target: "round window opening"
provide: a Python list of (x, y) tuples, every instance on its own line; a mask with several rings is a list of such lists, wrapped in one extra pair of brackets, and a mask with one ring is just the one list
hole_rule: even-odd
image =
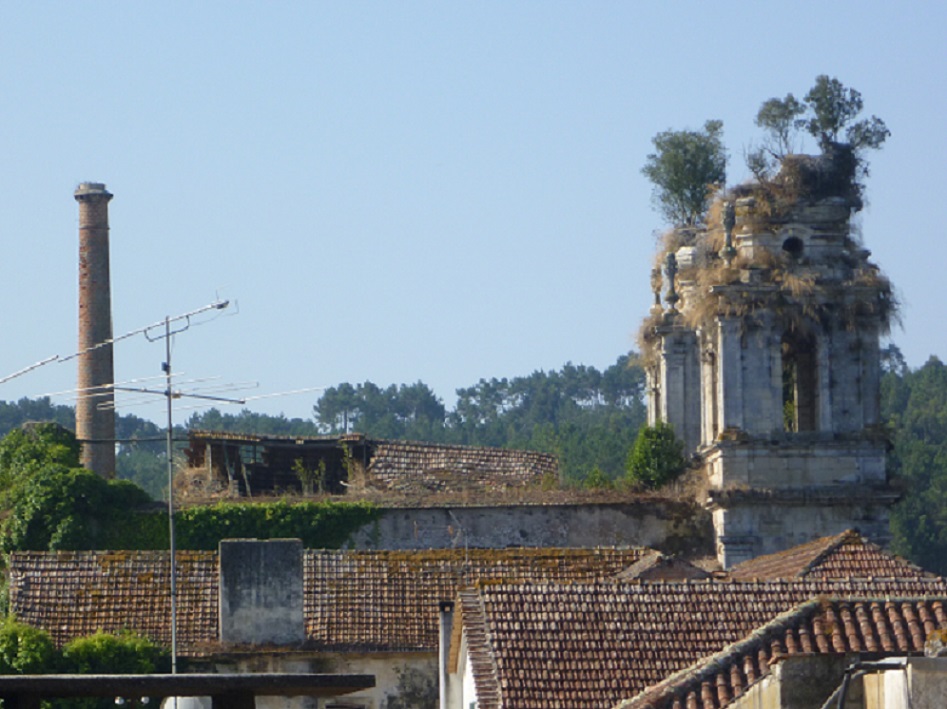
[(804, 243), (799, 237), (791, 236), (784, 241), (782, 246), (783, 250), (789, 253), (793, 258), (798, 258), (802, 255), (804, 248)]

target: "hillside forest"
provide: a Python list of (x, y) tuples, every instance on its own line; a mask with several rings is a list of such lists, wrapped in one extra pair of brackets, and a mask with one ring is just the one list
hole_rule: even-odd
[[(602, 372), (590, 366), (567, 364), (557, 371), (538, 371), (522, 377), (483, 379), (471, 386), (457, 390), (457, 402), (449, 409), (424, 382), (381, 387), (369, 381), (359, 384), (343, 383), (327, 389), (314, 405), (312, 420), (265, 415), (246, 410), (231, 414), (212, 409), (192, 415), (174, 436), (181, 446), (189, 429), (295, 436), (356, 432), (377, 438), (417, 440), (453, 444), (515, 448), (554, 453), (560, 458), (561, 485), (593, 487), (610, 485), (626, 476), (626, 462), (645, 417), (645, 374), (635, 355), (623, 356)], [(892, 441), (888, 468), (904, 494), (891, 519), (895, 551), (931, 570), (947, 575), (947, 367), (936, 356), (917, 369), (908, 368), (898, 348), (892, 345), (883, 351), (882, 414)], [(152, 422), (129, 414), (117, 416), (118, 476), (143, 488), (154, 499), (164, 498), (166, 487), (165, 431)], [(28, 421), (53, 421), (74, 430), (73, 408), (54, 404), (47, 399), (22, 399), (16, 402), (0, 402), (0, 437)]]

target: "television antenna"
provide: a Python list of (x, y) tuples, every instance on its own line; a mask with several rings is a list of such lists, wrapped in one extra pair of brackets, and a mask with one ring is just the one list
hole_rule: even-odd
[[(42, 396), (73, 395), (80, 399), (86, 397), (100, 397), (108, 391), (138, 394), (143, 397), (162, 396), (166, 401), (167, 430), (165, 439), (167, 463), (171, 625), (171, 673), (177, 675), (177, 612), (176, 543), (174, 519), (173, 418), (173, 401), (184, 398), (221, 403), (242, 405), (254, 400), (284, 396), (321, 390), (325, 387), (311, 387), (282, 392), (235, 398), (220, 395), (225, 393), (260, 386), (257, 382), (219, 385), (213, 393), (187, 392), (174, 388), (171, 351), (171, 338), (190, 329), (196, 316), (209, 312), (226, 310), (230, 305), (230, 300), (218, 300), (196, 309), (176, 316), (167, 316), (162, 320), (101, 342), (69, 355), (52, 355), (1, 378), (0, 385), (53, 362), (64, 363), (96, 349), (142, 334), (148, 342), (165, 342), (165, 360), (162, 364), (162, 375), (134, 379), (124, 382), (48, 394)], [(208, 382), (212, 379), (194, 379), (178, 382), (178, 386)], [(163, 378), (164, 388), (150, 388)], [(107, 404), (103, 401), (99, 406), (114, 407), (114, 401)]]

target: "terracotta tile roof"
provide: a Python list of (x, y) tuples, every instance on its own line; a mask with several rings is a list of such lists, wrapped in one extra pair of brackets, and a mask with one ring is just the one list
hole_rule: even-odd
[(458, 490), (497, 487), (518, 487), (540, 482), (546, 475), (558, 480), (558, 464), (555, 456), (538, 452), (493, 448), (458, 446), (387, 440), (375, 441), (374, 451), (368, 467), (368, 474), (374, 486), (407, 492)]
[[(780, 614), (814, 597), (946, 596), (947, 586), (941, 579), (893, 579), (885, 580), (732, 582), (726, 581), (559, 584), (484, 584), (461, 594), (455, 629), (464, 627), (475, 684), (482, 709), (585, 708), (612, 706), (729, 645), (742, 639)], [(887, 631), (892, 636), (909, 632), (908, 627), (892, 625)]]
[(443, 600), (454, 600), (460, 588), (482, 580), (513, 582), (530, 580), (556, 583), (590, 581), (611, 576), (637, 561), (643, 552), (639, 549), (460, 549), (417, 551), (306, 551), (305, 570), (307, 636), (320, 647), (333, 648), (434, 650), (438, 642), (438, 603)]
[(712, 574), (684, 560), (655, 551), (641, 555), (641, 559), (616, 575), (616, 579), (625, 580), (642, 579), (640, 580), (692, 580), (709, 578)]
[(935, 598), (875, 599), (850, 600), (826, 599), (809, 601), (778, 617), (742, 640), (674, 675), (618, 706), (622, 709), (683, 709), (694, 705), (703, 709), (719, 709), (725, 707), (768, 673), (772, 662), (786, 655), (819, 653), (823, 654), (870, 653), (875, 657), (886, 654), (902, 655), (923, 652), (926, 638), (935, 630), (947, 628), (947, 595)]
[[(304, 611), (310, 647), (333, 648), (434, 650), (437, 645), (437, 603), (454, 598), (461, 586), (486, 578), (511, 580), (586, 581), (611, 576), (639, 559), (641, 549), (513, 549), (499, 550), (459, 550), (354, 552), (308, 550), (304, 551)], [(9, 562), (10, 609), (20, 620), (50, 632), (57, 644), (100, 630), (111, 632), (129, 628), (170, 646), (169, 564), (167, 552), (147, 551), (139, 552), (14, 552)], [(178, 552), (178, 652), (195, 656), (212, 649), (218, 638), (218, 564), (216, 552)]]
[(737, 565), (729, 572), (732, 578), (740, 580), (790, 578), (866, 578), (873, 577), (908, 578), (933, 577), (933, 575), (890, 553), (861, 536), (857, 531), (849, 530), (838, 535), (821, 538), (785, 551), (759, 557)]
[[(136, 552), (13, 552), (8, 566), (11, 613), (21, 621), (47, 630), (58, 646), (76, 637), (101, 631), (110, 632), (132, 629), (165, 646), (170, 646), (170, 607), (169, 556), (167, 552), (140, 551)], [(178, 552), (177, 609), (178, 644), (182, 654), (190, 654), (196, 645), (216, 640), (218, 629), (218, 567), (216, 554), (211, 552)]]

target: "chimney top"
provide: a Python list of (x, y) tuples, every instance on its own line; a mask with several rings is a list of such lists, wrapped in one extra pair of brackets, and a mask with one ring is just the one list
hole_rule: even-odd
[(84, 196), (95, 195), (112, 196), (106, 189), (104, 183), (92, 182), (82, 182), (77, 187), (75, 191), (75, 196), (77, 199)]

